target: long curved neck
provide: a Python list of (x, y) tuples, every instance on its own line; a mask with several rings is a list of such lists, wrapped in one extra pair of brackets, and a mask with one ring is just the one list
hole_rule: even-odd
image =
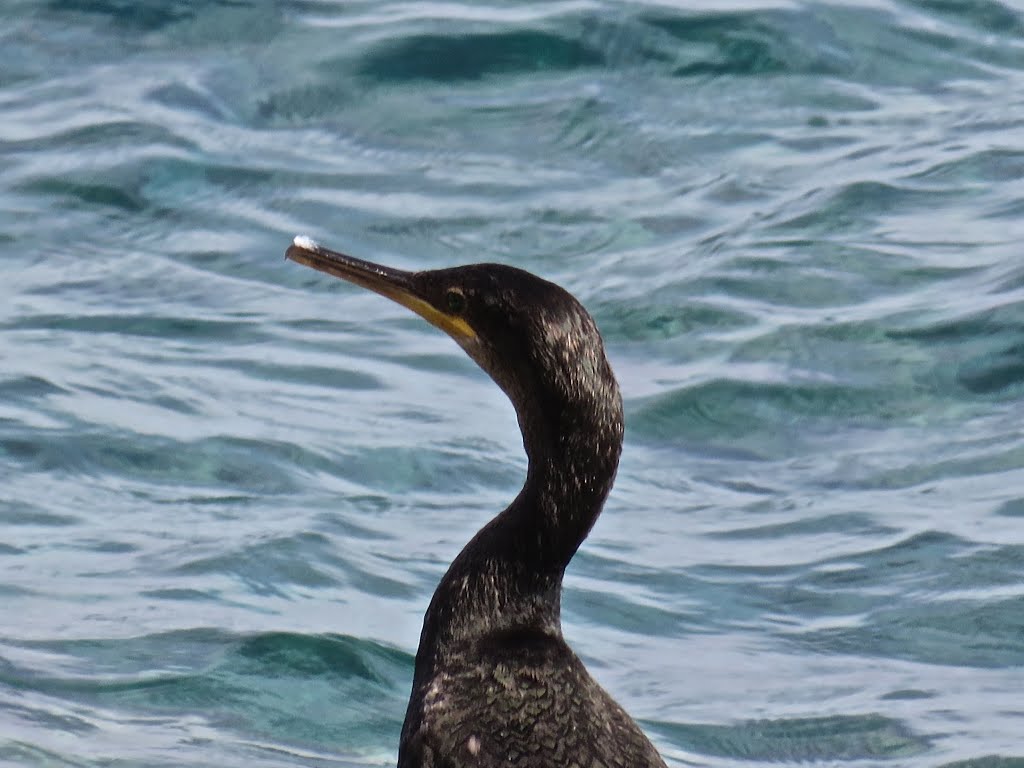
[(622, 446), (623, 424), (621, 398), (610, 372), (597, 389), (568, 402), (517, 405), (530, 468), (523, 489), (510, 506), (481, 529), (456, 558), (438, 586), (425, 617), (417, 661), (417, 673), (426, 673), (434, 660), (462, 644), (499, 632), (539, 632), (560, 637), (560, 599), (563, 571), (593, 525), (612, 486)]

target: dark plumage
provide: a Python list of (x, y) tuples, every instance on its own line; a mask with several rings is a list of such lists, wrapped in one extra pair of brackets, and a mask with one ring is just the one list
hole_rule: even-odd
[(621, 398), (594, 321), (574, 297), (556, 285), (514, 267), (486, 264), (412, 273), (386, 268), (324, 249), (303, 237), (286, 252), (290, 259), (372, 289), (407, 306), (450, 334), (508, 395), (517, 413), (530, 466), (524, 487), (512, 504), (483, 527), (458, 555), (437, 588), (425, 616), (399, 752), (398, 768), (448, 768), (504, 766), (515, 768), (664, 767), (664, 762), (630, 716), (595, 682), (562, 637), (560, 619), (561, 584), (564, 570), (597, 518), (614, 480), (622, 445), (623, 421)]

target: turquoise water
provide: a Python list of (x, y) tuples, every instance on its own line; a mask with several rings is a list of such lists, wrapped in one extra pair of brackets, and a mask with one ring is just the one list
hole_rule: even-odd
[(0, 13), (0, 764), (53, 766), (371, 766), (393, 764), (422, 612), (447, 563), (476, 529), (517, 492), (526, 466), (511, 406), (451, 341), (399, 307), (281, 259), (299, 232), (355, 254), (412, 269), (494, 260), (522, 266), (568, 286), (598, 318), (624, 392), (628, 423), (624, 461), (609, 506), (566, 576), (564, 631), (598, 678), (636, 716), (673, 766), (1024, 766), (1024, 7), (996, 2), (724, 3), (595, 2), (473, 3), (192, 0), (12, 0)]

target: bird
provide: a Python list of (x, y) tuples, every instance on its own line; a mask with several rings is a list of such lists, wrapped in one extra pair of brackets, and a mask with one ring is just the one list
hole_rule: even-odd
[(514, 500), (483, 527), (458, 554), (436, 588), (424, 617), (415, 663), (412, 690), (400, 738), (397, 768), (666, 768), (657, 750), (626, 711), (595, 681), (562, 636), (560, 609), (563, 573), (596, 520), (614, 483), (623, 443), (624, 419), (621, 395), (595, 321), (577, 299), (561, 287), (521, 269), (502, 264), (477, 264), (420, 271), (405, 271), (351, 257), (299, 235), (285, 253), (287, 259), (376, 292), (404, 306), (451, 336), (506, 394), (515, 408), (528, 461), (525, 484)]

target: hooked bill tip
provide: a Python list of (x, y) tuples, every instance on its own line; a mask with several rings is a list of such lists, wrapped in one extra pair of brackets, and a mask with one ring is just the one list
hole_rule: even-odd
[(319, 250), (320, 247), (317, 242), (308, 236), (299, 235), (294, 237), (293, 242), (294, 246), (305, 250), (314, 251)]

